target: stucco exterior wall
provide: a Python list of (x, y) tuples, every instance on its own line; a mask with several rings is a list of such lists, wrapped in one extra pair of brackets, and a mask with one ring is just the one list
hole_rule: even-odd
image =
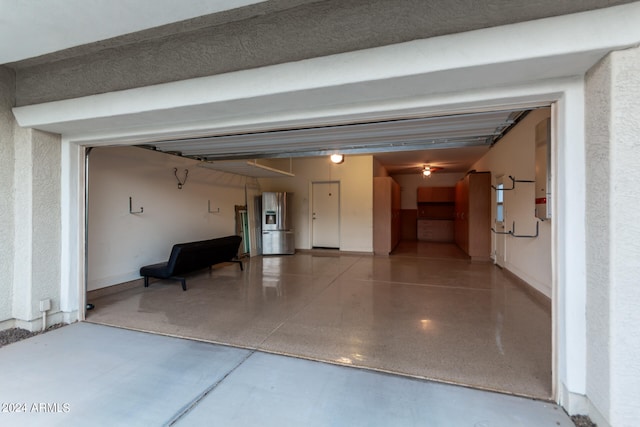
[(640, 275), (640, 187), (636, 184), (640, 179), (640, 142), (638, 138), (640, 131), (640, 49), (636, 48), (612, 53), (591, 70), (586, 77), (587, 167), (587, 311), (587, 395), (594, 408), (594, 418), (602, 425), (635, 425), (640, 407), (640, 368), (637, 362), (640, 358), (640, 325), (638, 279)]
[(613, 263), (614, 277), (613, 299), (614, 305), (613, 319), (615, 328), (613, 333), (614, 359), (614, 393), (616, 415), (613, 421), (621, 424), (632, 424), (640, 411), (640, 367), (637, 362), (640, 358), (640, 295), (638, 288), (640, 268), (640, 188), (637, 184), (640, 180), (640, 98), (640, 47), (630, 50), (614, 53), (615, 63), (615, 75), (614, 96), (617, 101), (614, 113), (614, 124), (617, 129), (614, 156), (614, 176), (613, 233), (615, 240)]
[(14, 156), (13, 131), (15, 122), (11, 110), (15, 100), (15, 79), (13, 71), (0, 66), (0, 243), (0, 292), (0, 323), (12, 318), (12, 304), (13, 250), (14, 235), (13, 190)]
[(615, 52), (611, 55), (613, 67), (612, 84), (612, 96), (614, 100), (611, 118), (615, 130), (611, 143), (611, 185), (612, 197), (610, 209), (612, 246), (610, 250), (611, 258), (611, 355), (612, 369), (611, 382), (612, 406), (611, 425), (632, 425), (637, 423), (640, 410), (640, 336), (640, 291), (638, 287), (640, 275), (640, 188), (640, 168), (640, 73), (640, 47), (630, 50)]
[(585, 215), (588, 236), (590, 236), (586, 254), (587, 260), (587, 305), (586, 310), (589, 320), (587, 324), (587, 368), (588, 372), (587, 385), (587, 394), (590, 400), (603, 415), (609, 414), (609, 400), (610, 380), (608, 367), (610, 363), (609, 356), (609, 329), (610, 325), (609, 312), (610, 303), (609, 298), (610, 262), (609, 254), (610, 240), (609, 220), (610, 190), (610, 167), (609, 144), (611, 129), (609, 114), (611, 108), (610, 91), (610, 83), (611, 65), (610, 60), (606, 59), (592, 69), (586, 76), (585, 110), (586, 132), (586, 161), (591, 167), (587, 169), (587, 188), (586, 201), (588, 208)]
[[(13, 302), (12, 317), (16, 319), (18, 327), (33, 329), (32, 321), (41, 317), (39, 302), (43, 299), (51, 299), (51, 309), (47, 315), (53, 315), (60, 312), (60, 252), (61, 206), (60, 175), (61, 169), (60, 136), (30, 129), (26, 129), (16, 126), (14, 130), (15, 150), (15, 166), (14, 183), (15, 241), (13, 259), (14, 264), (13, 277)], [(53, 324), (60, 319), (50, 316), (50, 320)]]
[[(31, 137), (33, 133), (33, 129), (27, 129), (16, 126), (14, 130), (14, 155), (15, 161), (13, 195), (14, 193), (14, 252), (12, 258), (14, 264), (13, 275), (13, 302), (12, 317), (25, 322), (29, 321), (32, 316), (32, 308), (31, 293), (33, 269), (31, 245), (33, 237), (32, 220), (32, 180), (31, 175), (33, 166)], [(19, 327), (26, 327), (20, 323)]]
[(97, 44), (86, 54), (72, 53), (67, 59), (58, 53), (45, 64), (29, 62), (15, 64), (18, 84), (17, 105), (26, 105), (157, 84), (289, 62), (484, 28), (492, 27), (627, 3), (633, 0), (582, 0), (578, 2), (560, 2), (553, 0), (448, 0), (445, 8), (438, 3), (415, 0), (327, 0), (298, 5), (294, 2), (281, 5), (284, 9), (267, 14), (260, 3), (244, 9), (256, 12), (235, 12), (227, 19), (245, 18), (224, 23), (219, 22), (213, 17), (208, 25), (202, 28), (203, 20), (169, 26), (165, 31), (180, 31), (176, 36), (166, 36), (162, 30), (148, 30), (132, 40), (125, 37), (120, 43)]
[(51, 299), (51, 310), (49, 314), (60, 312), (60, 256), (61, 245), (60, 241), (61, 219), (61, 169), (60, 136), (53, 134), (34, 130), (32, 136), (33, 149), (32, 154), (33, 169), (32, 174), (32, 224), (33, 236), (31, 244), (32, 258), (32, 297), (31, 302), (32, 318), (40, 317), (39, 306), (39, 301), (43, 299)]

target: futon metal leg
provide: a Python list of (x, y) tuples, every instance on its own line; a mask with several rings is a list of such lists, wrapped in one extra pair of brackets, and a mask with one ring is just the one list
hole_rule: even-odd
[(240, 267), (241, 271), (243, 271), (243, 264), (241, 260), (232, 260), (232, 262), (238, 263)]
[(144, 276), (144, 287), (148, 287), (149, 285), (149, 278), (148, 276)]
[(186, 285), (186, 278), (182, 277), (174, 276), (172, 276), (168, 279), (180, 281), (183, 291), (185, 291), (187, 290)]

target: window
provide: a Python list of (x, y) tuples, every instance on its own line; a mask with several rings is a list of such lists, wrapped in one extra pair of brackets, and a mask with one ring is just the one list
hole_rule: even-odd
[(504, 223), (504, 197), (503, 192), (504, 184), (500, 182), (496, 187), (496, 223)]

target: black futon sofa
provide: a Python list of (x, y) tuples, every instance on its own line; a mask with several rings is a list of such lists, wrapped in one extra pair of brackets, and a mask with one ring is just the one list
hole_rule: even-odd
[(182, 275), (192, 272), (223, 262), (230, 262), (239, 263), (241, 271), (243, 268), (242, 261), (237, 259), (237, 254), (242, 238), (239, 236), (234, 235), (225, 237), (195, 242), (175, 244), (172, 249), (168, 262), (144, 266), (140, 270), (140, 275), (144, 277), (144, 286), (149, 287), (149, 277), (178, 280), (181, 282), (183, 291), (186, 291), (186, 280)]

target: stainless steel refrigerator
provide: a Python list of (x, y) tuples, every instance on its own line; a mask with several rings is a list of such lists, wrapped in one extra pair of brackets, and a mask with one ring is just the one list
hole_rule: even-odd
[(295, 254), (295, 248), (292, 209), (292, 199), (293, 193), (287, 192), (266, 192), (262, 194), (261, 201), (262, 254), (266, 255), (277, 254)]

